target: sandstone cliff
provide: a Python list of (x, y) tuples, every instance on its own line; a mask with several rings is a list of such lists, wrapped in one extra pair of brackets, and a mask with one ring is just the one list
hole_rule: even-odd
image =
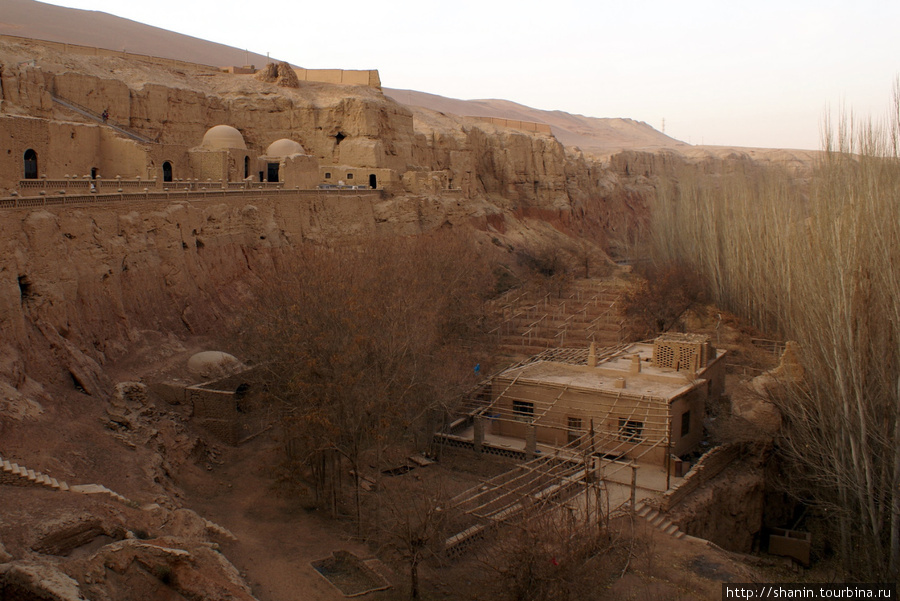
[[(247, 291), (291, 267), (291, 245), (303, 240), (329, 242), (375, 235), (409, 235), (447, 224), (494, 230), (494, 234), (529, 231), (514, 238), (518, 244), (549, 226), (569, 233), (584, 232), (602, 244), (608, 231), (616, 238), (644, 218), (643, 202), (653, 187), (643, 173), (630, 176), (563, 147), (552, 135), (526, 132), (397, 104), (375, 88), (302, 82), (299, 88), (286, 88), (245, 76), (213, 72), (205, 68), (168, 67), (119, 58), (64, 55), (47, 48), (1, 43), (0, 50), (1, 113), (10, 116), (0, 127), (85, 120), (81, 115), (53, 102), (52, 97), (72, 100), (97, 113), (108, 108), (113, 120), (162, 145), (196, 147), (207, 129), (222, 122), (239, 128), (248, 146), (261, 151), (274, 140), (286, 137), (299, 141), (320, 163), (392, 169), (400, 173), (441, 174), (449, 187), (462, 189), (462, 195), (404, 194), (386, 198), (269, 200), (249, 197), (230, 203), (129, 204), (124, 207), (6, 211), (1, 214), (0, 331), (13, 360), (2, 376), (22, 387), (25, 374), (38, 374), (49, 365), (87, 391), (103, 387), (101, 366), (109, 357), (121, 355), (142, 329), (196, 332), (209, 331)], [(54, 127), (44, 133), (52, 139), (80, 140), (86, 134), (77, 128)], [(0, 155), (0, 172), (18, 178), (20, 157)], [(121, 159), (135, 143), (130, 141), (114, 150)], [(48, 166), (61, 172), (78, 167)], [(527, 224), (532, 217), (541, 220), (534, 228)]]

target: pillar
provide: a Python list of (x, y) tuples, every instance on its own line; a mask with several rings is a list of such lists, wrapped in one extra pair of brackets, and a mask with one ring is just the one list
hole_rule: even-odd
[(532, 460), (536, 455), (536, 428), (534, 424), (529, 424), (526, 426), (525, 445), (526, 460)]
[(482, 454), (484, 438), (484, 418), (480, 416), (475, 416), (473, 420), (474, 426), (473, 444), (475, 453), (478, 455)]

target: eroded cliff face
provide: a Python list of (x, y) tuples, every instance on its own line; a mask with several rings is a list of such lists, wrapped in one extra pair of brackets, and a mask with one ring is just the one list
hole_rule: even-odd
[[(530, 219), (570, 235), (589, 233), (594, 241), (613, 243), (644, 218), (644, 201), (654, 188), (645, 176), (630, 177), (563, 147), (552, 135), (527, 132), (397, 104), (375, 88), (303, 82), (300, 88), (283, 88), (245, 76), (153, 65), (111, 57), (67, 56), (30, 48), (35, 62), (26, 62), (16, 45), (0, 44), (1, 120), (15, 140), (34, 130), (73, 144), (96, 132), (96, 124), (72, 126), (85, 118), (53, 102), (52, 96), (77, 102), (98, 114), (108, 108), (111, 120), (172, 148), (197, 146), (209, 127), (225, 123), (240, 129), (249, 148), (261, 153), (274, 139), (296, 139), (323, 164), (395, 169), (433, 179), (432, 173), (460, 192), (322, 199), (308, 196), (270, 200), (250, 196), (226, 202), (124, 203), (120, 206), (0, 211), (0, 331), (7, 359), (0, 367), (0, 377), (18, 387), (26, 386), (29, 376), (44, 380), (70, 380), (87, 391), (105, 389), (102, 364), (126, 352), (144, 330), (200, 333), (212, 331), (253, 290), (292, 268), (293, 248), (302, 241), (334, 243), (374, 236), (407, 236), (447, 225), (492, 230), (491, 236), (509, 234), (516, 245), (538, 235), (527, 224)], [(47, 159), (40, 168), (54, 178), (81, 168)], [(21, 156), (0, 156), (0, 173), (19, 174)], [(151, 148), (144, 161), (161, 160)], [(137, 170), (138, 160), (129, 160), (126, 169)]]
[[(295, 89), (258, 81), (253, 77), (182, 68), (166, 68), (118, 58), (60, 55), (48, 49), (28, 51), (37, 58), (32, 62), (19, 60), (25, 56), (15, 44), (1, 43), (0, 50), (1, 113), (59, 120), (85, 120), (80, 115), (53, 103), (52, 96), (75, 102), (98, 114), (108, 109), (113, 123), (126, 125), (145, 138), (174, 147), (188, 148), (198, 145), (207, 129), (226, 123), (240, 129), (249, 148), (262, 153), (270, 143), (283, 137), (297, 140), (323, 164), (392, 169), (401, 175), (406, 172), (444, 172), (451, 186), (465, 189), (468, 196), (491, 196), (518, 206), (559, 211), (570, 211), (572, 197), (602, 193), (581, 171), (605, 169), (600, 164), (567, 155), (564, 147), (551, 135), (533, 133), (405, 106), (385, 97), (379, 89), (363, 86), (340, 86), (308, 82)], [(51, 178), (65, 175), (63, 166), (53, 173), (56, 161), (51, 159), (40, 166)], [(18, 156), (4, 170), (13, 181), (21, 176)], [(151, 178), (160, 165), (148, 165)]]
[(494, 209), (486, 203), (464, 205), (453, 199), (410, 197), (382, 199), (375, 193), (349, 197), (282, 196), (276, 199), (246, 197), (238, 200), (127, 204), (95, 207), (0, 211), (0, 334), (7, 359), (0, 368), (0, 377), (19, 387), (26, 383), (26, 376), (63, 383), (69, 377), (90, 393), (108, 388), (101, 366), (110, 359), (120, 357), (144, 330), (199, 334), (212, 332), (253, 296), (250, 292), (273, 282), (297, 266), (296, 247), (305, 241), (331, 244), (382, 236), (417, 234), (443, 225), (465, 227), (483, 222)]

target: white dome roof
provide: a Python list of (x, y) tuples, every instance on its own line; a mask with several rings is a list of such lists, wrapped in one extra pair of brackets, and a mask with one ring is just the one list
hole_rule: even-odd
[(212, 377), (219, 377), (239, 371), (243, 367), (240, 361), (232, 355), (218, 351), (204, 351), (194, 354), (188, 361), (187, 367), (189, 371), (194, 374), (205, 378)]
[(276, 141), (269, 145), (266, 151), (265, 156), (281, 158), (297, 154), (306, 154), (301, 144), (293, 140), (284, 138)]
[(242, 135), (236, 128), (226, 125), (218, 125), (209, 129), (204, 136), (201, 143), (201, 147), (212, 150), (221, 150), (233, 148), (246, 150), (246, 145)]

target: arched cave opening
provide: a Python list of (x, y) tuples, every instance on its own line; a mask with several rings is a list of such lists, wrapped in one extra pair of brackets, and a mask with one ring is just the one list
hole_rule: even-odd
[(34, 296), (33, 286), (26, 274), (17, 277), (20, 294), (20, 301), (23, 305)]
[(37, 153), (32, 149), (27, 149), (24, 154), (23, 158), (24, 164), (24, 179), (38, 179), (38, 172)]

